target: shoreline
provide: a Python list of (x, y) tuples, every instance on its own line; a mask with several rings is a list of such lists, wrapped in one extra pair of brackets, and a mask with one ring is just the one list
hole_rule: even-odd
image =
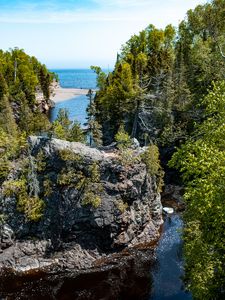
[(89, 89), (70, 88), (68, 88), (56, 87), (58, 88), (54, 88), (53, 92), (51, 95), (50, 100), (54, 102), (55, 103), (61, 102), (72, 99), (78, 97), (82, 95), (87, 95)]

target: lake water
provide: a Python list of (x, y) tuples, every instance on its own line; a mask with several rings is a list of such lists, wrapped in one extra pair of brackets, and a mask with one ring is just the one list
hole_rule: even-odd
[(86, 118), (86, 109), (89, 102), (88, 98), (84, 95), (81, 95), (81, 96), (60, 102), (56, 103), (55, 107), (51, 109), (50, 116), (50, 120), (51, 122), (55, 120), (59, 111), (59, 109), (64, 108), (62, 109), (67, 109), (69, 113), (69, 119), (73, 121), (76, 120), (80, 123), (83, 128), (85, 122), (87, 121)]
[[(88, 69), (52, 69), (51, 71), (55, 72), (58, 76), (61, 87), (66, 88), (75, 88), (92, 89), (96, 89), (96, 74), (92, 70)], [(84, 95), (80, 96), (56, 103), (54, 108), (50, 111), (50, 121), (54, 121), (56, 119), (59, 109), (63, 108), (68, 110), (69, 114), (69, 117), (71, 121), (77, 120), (83, 127), (86, 120), (86, 109), (89, 102), (88, 98)]]
[(57, 74), (59, 78), (60, 84), (63, 88), (75, 88), (92, 89), (96, 89), (96, 74), (90, 69), (52, 69), (51, 71), (56, 73)]

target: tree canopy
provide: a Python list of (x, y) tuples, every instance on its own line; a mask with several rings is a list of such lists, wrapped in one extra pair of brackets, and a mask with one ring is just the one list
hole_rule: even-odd
[(194, 132), (189, 139), (173, 156), (170, 165), (179, 169), (182, 173), (183, 179), (186, 184), (185, 199), (187, 206), (185, 214), (185, 228), (184, 232), (185, 244), (184, 244), (186, 264), (186, 278), (195, 298), (198, 299), (222, 299), (224, 295), (225, 271), (225, 204), (224, 200), (225, 188), (225, 127), (224, 123), (225, 117), (225, 82), (223, 81), (215, 85), (202, 102), (205, 107), (204, 120), (201, 124), (197, 126)]

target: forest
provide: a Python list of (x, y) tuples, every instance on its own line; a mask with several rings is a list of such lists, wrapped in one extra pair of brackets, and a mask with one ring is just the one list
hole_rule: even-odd
[(132, 36), (122, 48), (121, 52), (117, 56), (117, 61), (113, 72), (106, 76), (99, 67), (92, 67), (98, 75), (98, 91), (95, 99), (96, 119), (102, 127), (104, 143), (110, 143), (122, 126), (131, 137), (137, 138), (144, 145), (154, 144), (158, 146), (162, 153), (165, 148), (172, 149), (173, 156), (168, 165), (180, 172), (185, 189), (184, 197), (187, 206), (184, 216), (185, 223), (184, 234), (185, 278), (187, 286), (192, 292), (195, 299), (220, 299), (225, 292), (225, 215), (224, 211), (225, 177), (225, 80), (225, 2), (221, 0), (215, 0), (210, 3), (198, 6), (193, 10), (189, 10), (185, 19), (179, 25), (178, 31), (169, 24), (164, 30), (155, 28), (152, 24), (138, 34)]
[[(222, 299), (225, 293), (225, 177), (225, 4), (225, 0), (215, 0), (188, 11), (185, 19), (179, 25), (179, 29), (169, 25), (160, 30), (151, 24), (137, 35), (133, 35), (122, 47), (121, 52), (117, 54), (117, 58), (114, 70), (106, 75), (99, 66), (90, 67), (96, 72), (98, 90), (95, 95), (89, 92), (90, 104), (88, 111), (88, 128), (91, 139), (91, 146), (108, 145), (115, 141), (120, 144), (120, 150), (125, 156), (130, 154), (124, 150), (129, 147), (130, 138), (136, 138), (142, 146), (147, 146), (158, 155), (167, 149), (172, 149), (168, 166), (180, 174), (182, 183), (185, 187), (184, 197), (186, 205), (184, 216), (184, 241), (185, 279), (186, 287), (191, 290), (194, 299)], [(12, 167), (27, 147), (26, 140), (28, 136), (45, 134), (70, 141), (79, 141), (85, 143), (85, 137), (78, 123), (69, 121), (67, 112), (61, 110), (56, 121), (50, 124), (47, 114), (52, 82), (58, 78), (52, 73), (34, 57), (27, 55), (23, 50), (16, 48), (5, 52), (0, 50), (0, 182), (3, 183)], [(37, 93), (42, 94), (42, 101), (37, 101)], [(157, 164), (157, 170), (162, 171)], [(148, 156), (154, 155), (149, 151)]]

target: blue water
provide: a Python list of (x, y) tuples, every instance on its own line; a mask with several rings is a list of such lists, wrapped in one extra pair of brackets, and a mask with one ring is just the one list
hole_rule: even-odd
[[(55, 72), (58, 76), (61, 87), (66, 88), (77, 88), (92, 89), (96, 89), (96, 74), (92, 70), (88, 69), (52, 69), (51, 71)], [(89, 102), (88, 98), (84, 95), (80, 96), (56, 103), (54, 108), (50, 111), (50, 120), (51, 122), (55, 120), (57, 116), (59, 109), (62, 108), (67, 109), (69, 113), (69, 117), (71, 121), (77, 120), (83, 127), (86, 122), (86, 109)]]
[(183, 225), (183, 222), (181, 216), (177, 214), (175, 214), (170, 217), (166, 216), (165, 222), (163, 226), (163, 231), (156, 253), (157, 257), (158, 265), (156, 269), (153, 273), (153, 290), (149, 299), (150, 300), (192, 300), (191, 293), (185, 291), (183, 282), (182, 277), (184, 274), (182, 254), (182, 237), (181, 233)]
[(88, 98), (84, 95), (81, 95), (81, 96), (60, 102), (56, 103), (55, 107), (51, 110), (50, 115), (50, 120), (51, 122), (55, 120), (57, 116), (58, 112), (60, 108), (67, 109), (69, 113), (69, 119), (73, 121), (78, 121), (82, 126), (83, 127), (85, 122), (87, 121), (86, 118), (86, 109), (89, 102)]
[(56, 73), (58, 75), (61, 87), (66, 88), (77, 88), (92, 89), (96, 89), (96, 74), (90, 69), (52, 69), (51, 71)]

